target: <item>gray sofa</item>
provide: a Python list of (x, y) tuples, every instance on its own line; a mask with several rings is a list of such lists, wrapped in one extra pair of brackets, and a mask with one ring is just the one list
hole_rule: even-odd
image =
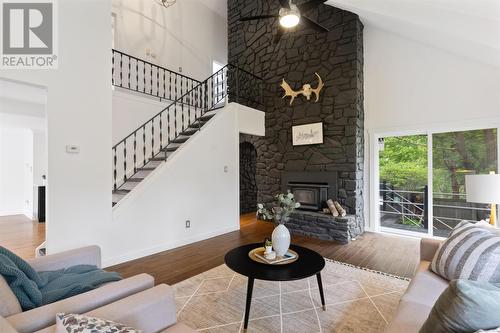
[(415, 276), (412, 280), (408, 288), (402, 297), (399, 305), (393, 318), (385, 332), (388, 333), (418, 333), (428, 316), (434, 304), (439, 296), (448, 287), (448, 281), (440, 277), (429, 270), (429, 266), (441, 242), (438, 240), (423, 238), (420, 244), (420, 263)]
[[(22, 311), (19, 303), (4, 279), (0, 275), (0, 333), (29, 333), (36, 332), (51, 333), (56, 332), (55, 317), (57, 313), (77, 313), (119, 322), (140, 329), (146, 333), (190, 333), (194, 331), (188, 327), (176, 322), (176, 307), (173, 289), (165, 284), (154, 286), (154, 280), (152, 276), (145, 274), (140, 274), (120, 281), (107, 284), (97, 289), (72, 297), (27, 311)], [(30, 263), (37, 271), (61, 269), (78, 264), (89, 264), (101, 267), (101, 259), (100, 248), (96, 246), (87, 247), (45, 256), (30, 261)]]

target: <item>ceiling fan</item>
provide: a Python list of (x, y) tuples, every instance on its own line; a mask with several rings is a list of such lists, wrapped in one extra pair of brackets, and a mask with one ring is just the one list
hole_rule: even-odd
[(280, 26), (277, 33), (274, 38), (275, 43), (279, 42), (282, 36), (286, 31), (286, 29), (292, 28), (301, 23), (306, 27), (312, 28), (320, 32), (327, 32), (330, 30), (304, 15), (305, 12), (317, 8), (327, 0), (313, 0), (297, 5), (293, 4), (291, 0), (279, 0), (280, 4), (280, 9), (278, 14), (274, 14), (251, 16), (239, 18), (239, 21), (246, 21), (259, 20), (271, 18), (279, 18)]

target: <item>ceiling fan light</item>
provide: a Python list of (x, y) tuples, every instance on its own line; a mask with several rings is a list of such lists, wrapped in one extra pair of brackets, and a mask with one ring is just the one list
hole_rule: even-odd
[(285, 28), (291, 28), (295, 26), (299, 23), (300, 19), (300, 12), (296, 5), (290, 3), (290, 8), (286, 8), (282, 7), (279, 12), (279, 19), (280, 25), (284, 27)]
[(294, 13), (290, 13), (283, 16), (281, 16), (279, 21), (281, 26), (285, 27), (286, 28), (291, 28), (297, 25), (298, 25), (299, 21), (300, 21), (300, 17)]

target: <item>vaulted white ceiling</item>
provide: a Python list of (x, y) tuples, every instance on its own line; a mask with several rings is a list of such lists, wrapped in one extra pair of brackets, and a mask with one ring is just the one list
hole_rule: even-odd
[(356, 13), (367, 28), (371, 26), (377, 28), (436, 47), (443, 49), (450, 52), (496, 66), (500, 67), (500, 0), (328, 0), (327, 4)]

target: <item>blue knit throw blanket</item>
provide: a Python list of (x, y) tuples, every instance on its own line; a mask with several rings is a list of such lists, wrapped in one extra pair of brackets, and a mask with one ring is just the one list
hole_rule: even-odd
[(120, 275), (115, 272), (107, 272), (98, 268), (93, 265), (79, 265), (64, 269), (53, 271), (36, 272), (28, 263), (21, 258), (5, 248), (0, 246), (0, 273), (5, 279), (13, 292), (19, 301), (23, 311), (28, 310), (82, 293), (96, 288), (103, 284), (110, 282), (117, 281), (121, 279)]

